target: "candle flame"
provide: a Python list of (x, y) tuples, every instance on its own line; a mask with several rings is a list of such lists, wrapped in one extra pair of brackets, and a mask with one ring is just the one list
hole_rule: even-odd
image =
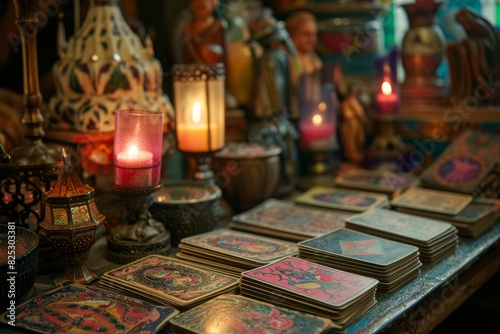
[(200, 123), (201, 117), (201, 106), (199, 102), (197, 102), (193, 105), (192, 114), (192, 119), (194, 123)]
[(381, 87), (382, 92), (384, 95), (389, 96), (392, 92), (392, 88), (390, 83), (386, 81), (384, 81)]
[(314, 125), (318, 125), (322, 123), (322, 116), (317, 114), (313, 116), (312, 121)]
[(129, 154), (132, 155), (137, 155), (138, 153), (138, 149), (136, 145), (131, 145), (128, 151)]

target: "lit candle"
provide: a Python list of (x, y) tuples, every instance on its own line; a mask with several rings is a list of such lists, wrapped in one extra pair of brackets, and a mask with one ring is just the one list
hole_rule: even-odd
[[(320, 114), (317, 113), (312, 116), (310, 121), (302, 121), (300, 124), (301, 139), (302, 147), (306, 149), (318, 150), (323, 149), (329, 149), (333, 148), (335, 131), (334, 133), (334, 125), (333, 121), (329, 120), (324, 120)], [(317, 109), (325, 109), (326, 107), (325, 103), (320, 103)]]
[(177, 126), (177, 137), (179, 150), (187, 152), (207, 152), (210, 150), (217, 150), (223, 148), (223, 138), (219, 132), (218, 124), (213, 122), (210, 123), (210, 140), (211, 148), (209, 145), (209, 138), (207, 122), (203, 122), (201, 119), (201, 104), (197, 102), (193, 105), (191, 117), (191, 122), (186, 122), (185, 124), (179, 123)]
[(153, 154), (148, 151), (139, 150), (136, 145), (132, 145), (125, 151), (121, 152), (116, 155), (116, 160), (115, 165), (116, 169), (115, 176), (115, 184), (124, 187), (148, 187), (153, 185), (152, 171), (153, 163)]
[(398, 96), (393, 90), (391, 85), (388, 81), (384, 81), (381, 86), (381, 92), (378, 93), (376, 97), (378, 109), (380, 113), (385, 115), (390, 114), (394, 114), (398, 113)]

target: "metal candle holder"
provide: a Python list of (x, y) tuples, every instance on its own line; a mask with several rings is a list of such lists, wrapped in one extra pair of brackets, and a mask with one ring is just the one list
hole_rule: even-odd
[(162, 224), (153, 219), (149, 212), (149, 208), (153, 200), (153, 195), (160, 187), (160, 178), (163, 131), (163, 118), (161, 113), (148, 111), (118, 110), (115, 113), (114, 162), (114, 190), (119, 196), (124, 210), (122, 219), (119, 225), (113, 228), (107, 238), (109, 257), (111, 261), (122, 264), (128, 263), (150, 254), (167, 254), (170, 248), (170, 235)]

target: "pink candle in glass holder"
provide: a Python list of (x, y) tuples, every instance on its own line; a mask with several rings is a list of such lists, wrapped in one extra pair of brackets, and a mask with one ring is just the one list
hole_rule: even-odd
[(163, 114), (156, 112), (132, 110), (115, 110), (115, 117), (114, 160), (114, 185), (119, 187), (130, 188), (137, 188), (156, 187), (160, 182), (160, 175), (162, 151), (163, 129)]
[(384, 81), (381, 87), (381, 91), (377, 94), (376, 98), (378, 109), (380, 114), (385, 115), (391, 115), (399, 113), (399, 108), (398, 104), (399, 102), (398, 95), (394, 92), (390, 83), (386, 81)]
[(131, 145), (129, 150), (118, 153), (116, 157), (116, 167), (115, 183), (120, 186), (127, 187), (148, 187), (153, 185), (152, 175), (153, 159), (153, 154), (148, 151), (138, 150), (137, 145)]
[(326, 121), (319, 115), (317, 114), (312, 117), (311, 122), (301, 122), (300, 125), (301, 141), (303, 148), (312, 150), (319, 149), (331, 149), (333, 145), (335, 132), (334, 131), (334, 123), (331, 121)]

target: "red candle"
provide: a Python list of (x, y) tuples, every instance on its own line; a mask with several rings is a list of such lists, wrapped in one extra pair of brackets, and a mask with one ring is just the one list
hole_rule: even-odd
[(397, 93), (393, 92), (392, 87), (390, 83), (385, 80), (382, 84), (380, 93), (378, 93), (376, 97), (378, 109), (381, 114), (385, 115), (398, 113), (398, 98)]
[(327, 121), (323, 120), (322, 115), (316, 114), (311, 118), (311, 122), (301, 122), (300, 124), (301, 140), (303, 148), (313, 150), (330, 149), (333, 147), (334, 139), (334, 125), (332, 121)]
[(127, 187), (146, 187), (153, 186), (152, 174), (153, 160), (153, 156), (152, 152), (139, 150), (136, 145), (131, 145), (127, 151), (120, 152), (116, 156), (116, 164), (115, 183), (120, 186)]

